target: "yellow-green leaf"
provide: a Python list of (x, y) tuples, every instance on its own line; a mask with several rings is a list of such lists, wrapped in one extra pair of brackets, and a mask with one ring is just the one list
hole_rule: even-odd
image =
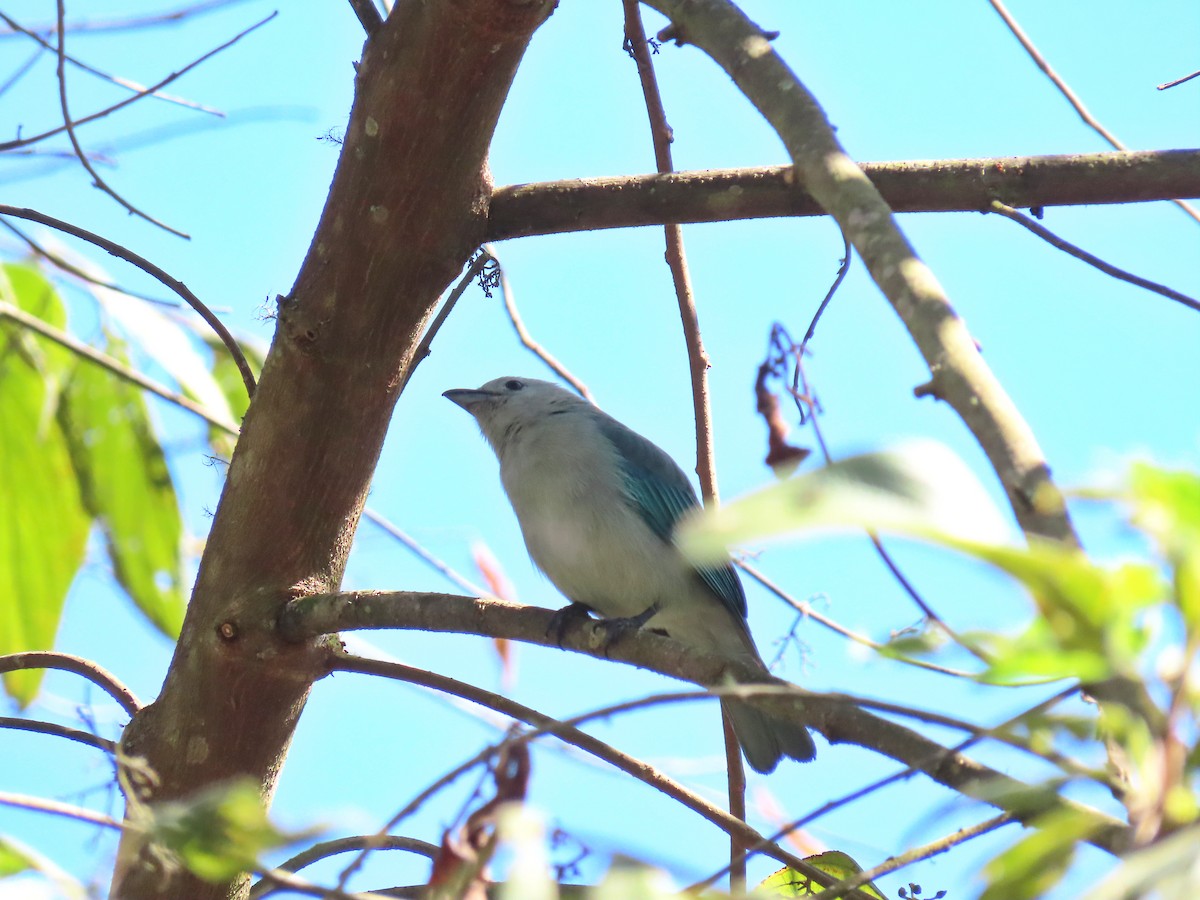
[[(0, 318), (0, 341), (9, 351), (0, 354), (0, 485), (4, 485), (4, 502), (0, 503), (0, 608), (0, 654), (52, 648), (68, 590), (83, 558), (90, 518), (83, 505), (64, 434), (52, 412), (57, 400), (57, 384), (68, 362), (45, 339), (35, 338), (15, 323)], [(40, 275), (20, 267), (6, 266), (0, 276), (0, 299), (29, 311), (38, 310), (56, 325), (64, 324), (65, 314), (56, 293)], [(4, 674), (4, 688), (22, 707), (32, 701), (41, 683), (42, 670), (26, 670)]]
[[(783, 897), (795, 897), (810, 896), (822, 893), (825, 887), (812, 881), (806, 876), (786, 866), (773, 873), (756, 886), (757, 893), (767, 892)], [(831, 850), (804, 858), (805, 862), (835, 879), (841, 881), (863, 872), (862, 868), (852, 857), (841, 851)], [(859, 888), (864, 894), (885, 900), (885, 896), (874, 883), (868, 882)]]
[[(176, 637), (182, 624), (186, 603), (181, 513), (164, 454), (152, 428), (145, 399), (137, 387), (98, 366), (86, 362), (77, 366), (65, 389), (59, 414), (87, 509), (95, 517), (104, 535), (117, 580), (146, 617), (169, 637)], [(123, 362), (128, 361), (123, 344), (111, 338), (105, 352)]]

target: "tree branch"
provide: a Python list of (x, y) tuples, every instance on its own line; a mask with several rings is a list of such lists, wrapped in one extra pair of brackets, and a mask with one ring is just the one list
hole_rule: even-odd
[[(793, 177), (791, 165), (593, 178), (497, 187), (490, 206), (487, 240), (500, 241), (518, 237), (611, 228), (726, 221), (773, 217), (826, 215), (825, 211)], [(1200, 196), (1200, 150), (1169, 150), (1041, 156), (859, 163), (894, 212), (985, 212), (994, 198), (1018, 208), (1147, 202)]]
[(54, 651), (29, 651), (0, 656), (0, 674), (24, 669), (43, 668), (68, 671), (83, 677), (99, 687), (107, 693), (131, 716), (135, 715), (143, 706), (131, 690), (112, 674), (98, 664), (84, 658)]
[(677, 801), (727, 833), (786, 865), (796, 865), (798, 859), (763, 836), (741, 819), (719, 808), (651, 766), (572, 726), (502, 696), (445, 676), (397, 663), (344, 655), (331, 655), (329, 662), (332, 670), (380, 675), (421, 685), (475, 702), (550, 734), (608, 763)]
[[(342, 630), (392, 628), (470, 634), (553, 646), (643, 668), (700, 685), (722, 685), (729, 679), (763, 683), (758, 670), (714, 654), (696, 653), (670, 639), (641, 630), (610, 646), (605, 630), (586, 623), (567, 629), (560, 644), (547, 634), (554, 611), (498, 601), (436, 593), (362, 591), (306, 596), (286, 604), (277, 626), (285, 640), (301, 641)], [(891, 757), (922, 772), (935, 781), (962, 794), (1015, 814), (1024, 823), (1052, 808), (1064, 804), (1095, 820), (1097, 829), (1091, 843), (1114, 854), (1129, 847), (1130, 833), (1124, 824), (1101, 813), (1046, 792), (1033, 796), (1030, 787), (898, 724), (863, 711), (841, 696), (812, 694), (778, 680), (777, 689), (755, 698), (755, 703), (779, 717), (790, 718), (822, 733), (832, 743), (851, 743)]]
[(724, 69), (780, 136), (794, 162), (796, 179), (837, 222), (864, 261), (874, 280), (906, 327), (930, 369), (932, 392), (955, 410), (982, 447), (1005, 490), (1016, 519), (1026, 533), (1071, 543), (1078, 543), (1062, 495), (1050, 479), (1049, 468), (1029, 426), (984, 361), (971, 336), (937, 280), (901, 232), (886, 201), (840, 145), (820, 105), (771, 47), (769, 36), (726, 0), (648, 0), (649, 4), (672, 19), (671, 37), (699, 46)]
[(115, 753), (115, 743), (109, 740), (87, 732), (54, 723), (11, 717), (0, 717), (0, 729), (19, 730), (65, 738), (103, 751), (110, 754)]
[[(326, 204), (293, 288), (279, 300), (276, 333), (228, 470), (180, 637), (161, 694), (125, 729), (123, 751), (143, 758), (159, 779), (148, 802), (169, 801), (237, 775), (254, 778), (268, 803), (313, 680), (323, 672), (324, 646), (319, 642), (284, 644), (272, 625), (286, 596), (337, 589), (404, 375), (439, 297), (482, 241), (489, 182), (485, 160), (495, 125), (528, 41), (554, 5), (548, 0), (459, 0), (452, 4), (402, 0), (366, 45), (357, 68), (353, 108)], [(205, 900), (243, 896), (249, 880), (210, 884), (186, 873), (163, 873), (145, 846), (123, 839), (114, 872), (112, 894), (129, 898), (178, 897)]]

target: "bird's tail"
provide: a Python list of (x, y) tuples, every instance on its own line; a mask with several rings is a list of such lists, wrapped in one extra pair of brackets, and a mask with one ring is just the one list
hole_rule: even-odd
[(774, 770), (783, 756), (806, 763), (815, 757), (815, 745), (806, 727), (783, 719), (771, 717), (745, 700), (726, 698), (721, 701), (724, 711), (729, 715), (746, 759), (755, 771), (765, 774)]

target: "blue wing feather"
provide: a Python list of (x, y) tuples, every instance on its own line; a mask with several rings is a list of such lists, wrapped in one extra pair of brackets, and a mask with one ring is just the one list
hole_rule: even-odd
[[(624, 477), (627, 494), (641, 517), (656, 535), (665, 542), (671, 543), (674, 526), (685, 513), (698, 506), (698, 500), (689, 480), (672, 458), (653, 443), (603, 413), (598, 413), (597, 424), (600, 432), (616, 449)], [(732, 564), (717, 567), (697, 567), (696, 572), (717, 598), (743, 623), (747, 614), (747, 604), (742, 586)]]

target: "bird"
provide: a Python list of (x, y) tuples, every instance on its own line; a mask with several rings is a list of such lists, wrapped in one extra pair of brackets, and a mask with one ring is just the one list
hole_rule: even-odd
[[(553, 620), (559, 628), (574, 615), (596, 614), (619, 635), (623, 629), (642, 627), (663, 633), (688, 647), (733, 658), (761, 672), (761, 682), (773, 682), (749, 632), (745, 593), (733, 565), (695, 566), (674, 545), (671, 532), (680, 518), (700, 504), (687, 476), (668, 454), (585, 399), (552, 382), (504, 375), (473, 389), (448, 389), (442, 395), (472, 415), (499, 460), (501, 481), (515, 513), (531, 560), (570, 602)], [(812, 738), (805, 726), (769, 715), (743, 699), (725, 697), (722, 701), (749, 765), (759, 773), (771, 773), (783, 757), (809, 762), (816, 754)]]

